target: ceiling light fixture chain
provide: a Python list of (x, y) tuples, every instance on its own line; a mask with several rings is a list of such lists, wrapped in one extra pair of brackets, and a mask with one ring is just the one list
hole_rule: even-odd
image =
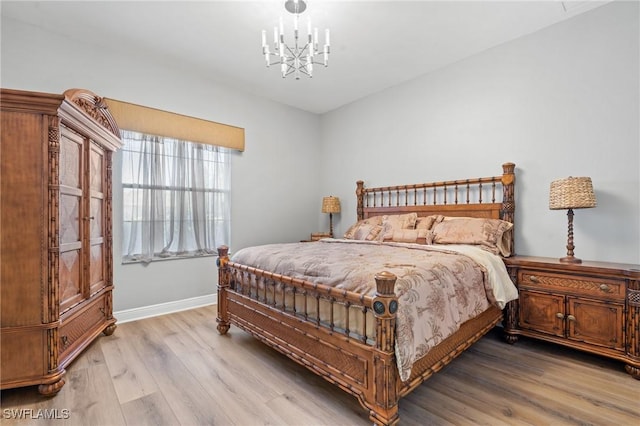
[[(322, 51), (318, 50), (319, 44), (318, 29), (314, 28), (312, 33), (311, 19), (307, 19), (307, 35), (301, 39), (299, 28), (299, 15), (306, 10), (306, 2), (302, 0), (286, 0), (285, 9), (294, 15), (294, 41), (292, 46), (286, 44), (284, 38), (284, 25), (281, 17), (278, 25), (273, 30), (273, 52), (267, 42), (267, 31), (262, 30), (262, 49), (267, 68), (273, 65), (280, 65), (281, 73), (283, 78), (291, 74), (295, 75), (297, 81), (302, 73), (312, 78), (314, 64), (328, 66), (328, 59), (330, 51), (330, 34), (329, 29), (325, 29), (325, 41)], [(318, 60), (322, 54), (322, 63)]]

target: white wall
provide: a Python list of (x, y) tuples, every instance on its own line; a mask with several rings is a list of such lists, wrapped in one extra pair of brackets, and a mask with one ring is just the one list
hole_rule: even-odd
[(637, 2), (615, 2), (525, 37), (502, 45), (407, 83), (383, 91), (325, 115), (322, 121), (323, 191), (342, 197), (343, 211), (337, 223), (337, 232), (343, 232), (355, 219), (355, 180), (362, 179), (371, 186), (497, 175), (502, 174), (501, 163), (516, 162), (517, 184), (516, 249), (519, 254), (560, 257), (566, 254), (567, 228), (566, 211), (548, 210), (549, 183), (553, 180), (570, 176), (591, 176), (599, 205), (593, 209), (576, 210), (574, 221), (576, 256), (583, 259), (635, 263), (640, 263), (639, 88), (639, 11)]
[[(638, 3), (615, 2), (534, 34), (506, 44), (394, 88), (379, 93), (320, 117), (228, 89), (171, 63), (147, 63), (137, 58), (120, 56), (116, 50), (97, 48), (2, 17), (0, 78), (2, 87), (60, 93), (71, 87), (86, 88), (105, 96), (239, 126), (246, 129), (247, 150), (233, 157), (232, 251), (251, 244), (299, 240), (313, 231), (327, 229), (327, 217), (318, 212), (322, 195), (340, 196), (344, 211), (333, 219), (338, 234), (355, 220), (355, 181), (362, 178), (371, 186), (501, 174), (500, 164), (509, 160), (517, 164), (516, 250), (521, 254), (560, 257), (566, 252), (566, 213), (548, 210), (548, 187), (551, 180), (568, 176), (592, 176), (599, 207), (575, 212), (576, 256), (587, 259), (640, 263), (639, 104), (639, 46)], [(121, 264), (121, 192), (116, 173), (114, 181), (115, 311), (120, 311), (213, 294), (217, 280), (214, 258), (158, 262), (148, 266)], [(278, 132), (284, 122), (288, 132)]]
[[(121, 57), (116, 50), (87, 45), (2, 17), (2, 48), (1, 87), (56, 93), (75, 87), (86, 88), (100, 95), (246, 128), (246, 151), (234, 154), (232, 162), (232, 251), (250, 245), (272, 242), (296, 241), (306, 237), (315, 230), (320, 206), (317, 158), (319, 154), (319, 116), (231, 90), (169, 63), (152, 62), (147, 58)], [(116, 155), (114, 171), (114, 284), (114, 311), (120, 311), (209, 295), (215, 292), (217, 273), (214, 257), (157, 262), (147, 266), (121, 264), (121, 216), (122, 190), (119, 177), (120, 155)], [(287, 132), (280, 131), (286, 124)]]

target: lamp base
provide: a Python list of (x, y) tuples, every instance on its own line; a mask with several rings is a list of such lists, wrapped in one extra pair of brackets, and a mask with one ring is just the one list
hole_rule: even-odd
[(568, 228), (567, 251), (567, 256), (559, 259), (560, 263), (568, 263), (577, 264), (582, 263), (581, 259), (574, 257), (574, 247), (573, 222), (573, 218), (574, 214), (572, 208), (569, 208), (567, 213), (568, 223)]
[(329, 213), (330, 224), (330, 228), (329, 233), (330, 238), (333, 238), (333, 230), (332, 217), (332, 213)]
[(582, 263), (582, 260), (573, 256), (565, 256), (567, 257), (560, 258), (559, 261), (563, 263), (570, 263), (577, 264)]

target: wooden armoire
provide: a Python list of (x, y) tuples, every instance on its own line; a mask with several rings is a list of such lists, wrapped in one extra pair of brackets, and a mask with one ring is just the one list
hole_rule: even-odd
[(86, 90), (72, 89), (61, 95), (2, 89), (0, 95), (1, 116), (0, 171), (0, 380), (2, 389), (39, 384), (38, 391), (44, 395), (55, 395), (64, 384), (65, 367), (101, 333), (111, 335), (116, 328), (112, 310), (113, 269), (112, 250), (112, 153), (122, 145), (119, 130), (102, 98)]

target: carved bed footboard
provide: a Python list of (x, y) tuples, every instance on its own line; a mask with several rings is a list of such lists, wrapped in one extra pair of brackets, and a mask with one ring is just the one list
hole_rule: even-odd
[[(220, 247), (219, 251), (218, 312), (218, 330), (222, 335), (227, 332), (231, 323), (239, 327), (358, 398), (362, 405), (369, 410), (371, 419), (378, 424), (393, 424), (397, 422), (397, 369), (394, 356), (395, 332), (395, 317), (398, 301), (394, 293), (395, 275), (384, 271), (375, 276), (377, 292), (373, 297), (324, 286), (234, 263), (229, 260), (227, 247)], [(353, 324), (358, 324), (356, 329), (352, 329)]]

